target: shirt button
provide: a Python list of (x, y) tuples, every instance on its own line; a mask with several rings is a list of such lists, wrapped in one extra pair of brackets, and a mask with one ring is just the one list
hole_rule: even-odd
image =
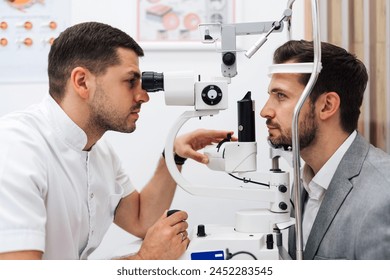
[(90, 196), (91, 199), (95, 198), (94, 197), (94, 193), (91, 193)]

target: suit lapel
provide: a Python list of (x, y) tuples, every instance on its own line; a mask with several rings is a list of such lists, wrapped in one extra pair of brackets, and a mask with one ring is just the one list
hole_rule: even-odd
[(353, 187), (350, 181), (350, 179), (358, 175), (361, 169), (369, 148), (369, 144), (358, 134), (351, 146), (347, 151), (340, 163), (330, 184), (319, 210), (306, 244), (304, 255), (304, 259), (313, 259), (325, 234), (344, 201)]
[(345, 178), (338, 178), (331, 182), (332, 189), (328, 189), (319, 210), (311, 231), (308, 238), (305, 249), (304, 254), (305, 259), (312, 259), (317, 251), (321, 241), (323, 238), (331, 223), (348, 194), (352, 188), (352, 184)]

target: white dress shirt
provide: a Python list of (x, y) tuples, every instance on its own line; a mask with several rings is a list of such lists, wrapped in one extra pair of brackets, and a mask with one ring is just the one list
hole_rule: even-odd
[(303, 245), (304, 249), (308, 238), (319, 209), (326, 191), (345, 153), (351, 145), (357, 134), (355, 130), (335, 152), (318, 172), (314, 175), (313, 171), (306, 163), (303, 169), (303, 173), (302, 177), (303, 181), (303, 186), (308, 193), (308, 198), (304, 204), (303, 211), (302, 223)]
[(83, 130), (72, 121), (49, 95), (38, 105), (33, 106), (25, 111), (13, 113), (0, 119), (0, 252), (6, 252), (24, 250), (38, 250), (44, 252), (43, 259), (86, 259), (100, 243), (113, 220), (115, 210), (121, 198), (130, 194), (134, 189), (129, 179), (124, 173), (119, 160), (111, 147), (103, 140), (98, 141), (89, 152), (83, 151), (87, 141), (87, 137)]

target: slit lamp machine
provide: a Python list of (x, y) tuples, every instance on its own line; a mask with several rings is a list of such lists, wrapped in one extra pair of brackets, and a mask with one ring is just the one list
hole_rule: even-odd
[[(269, 207), (258, 209), (247, 209), (236, 212), (235, 224), (231, 226), (209, 225), (199, 225), (193, 229), (189, 236), (191, 243), (181, 259), (199, 259), (208, 260), (223, 259), (290, 259), (282, 243), (282, 230), (295, 224), (296, 238), (296, 255), (298, 260), (303, 259), (302, 230), (300, 195), (300, 160), (298, 130), (298, 119), (301, 108), (313, 88), (321, 69), (321, 50), (317, 0), (311, 0), (313, 25), (314, 61), (310, 63), (299, 63), (272, 65), (269, 69), (269, 73), (311, 73), (310, 78), (295, 108), (292, 123), (292, 146), (289, 150), (282, 147), (270, 147), (271, 165), (269, 171), (257, 171), (256, 163), (257, 147), (255, 135), (254, 107), (250, 92), (237, 102), (238, 114), (238, 141), (231, 141), (229, 136), (219, 143), (205, 148), (204, 152), (209, 158), (208, 167), (213, 170), (225, 172), (242, 181), (242, 186), (220, 187), (194, 184), (186, 180), (175, 165), (173, 149), (174, 141), (181, 128), (189, 119), (216, 115), (228, 107), (228, 86), (230, 79), (237, 75), (236, 46), (236, 36), (264, 34), (245, 54), (248, 59), (252, 57), (274, 32), (282, 32), (285, 27), (288, 31), (288, 40), (291, 36), (291, 28), (292, 7), (295, 0), (289, 0), (281, 18), (272, 22), (259, 22), (228, 24), (208, 23), (198, 25), (205, 43), (216, 43), (215, 34), (219, 34), (222, 59), (221, 70), (223, 77), (210, 81), (195, 81), (193, 74), (188, 72), (168, 72), (164, 73), (142, 72), (142, 87), (149, 92), (164, 91), (166, 105), (185, 106), (194, 106), (194, 110), (184, 112), (175, 122), (168, 135), (165, 147), (166, 161), (168, 169), (174, 179), (181, 188), (192, 195), (268, 202)], [(281, 170), (278, 163), (281, 156), (293, 165), (294, 190), (293, 194), (295, 218), (290, 217), (291, 208), (289, 173)], [(245, 187), (249, 184), (256, 185), (256, 187)], [(260, 182), (266, 182), (261, 187)]]

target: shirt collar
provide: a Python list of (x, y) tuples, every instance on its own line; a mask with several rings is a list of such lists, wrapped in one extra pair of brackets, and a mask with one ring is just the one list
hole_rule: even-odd
[(68, 116), (54, 99), (49, 95), (44, 98), (41, 104), (41, 108), (46, 115), (50, 125), (55, 133), (56, 133), (63, 142), (75, 150), (82, 151), (87, 143), (87, 136), (85, 132)]
[(310, 197), (319, 199), (323, 192), (327, 190), (340, 162), (344, 155), (351, 145), (357, 134), (357, 132), (355, 131), (350, 134), (350, 135), (336, 151), (328, 160), (316, 175), (306, 163), (303, 170), (303, 185), (307, 191)]

